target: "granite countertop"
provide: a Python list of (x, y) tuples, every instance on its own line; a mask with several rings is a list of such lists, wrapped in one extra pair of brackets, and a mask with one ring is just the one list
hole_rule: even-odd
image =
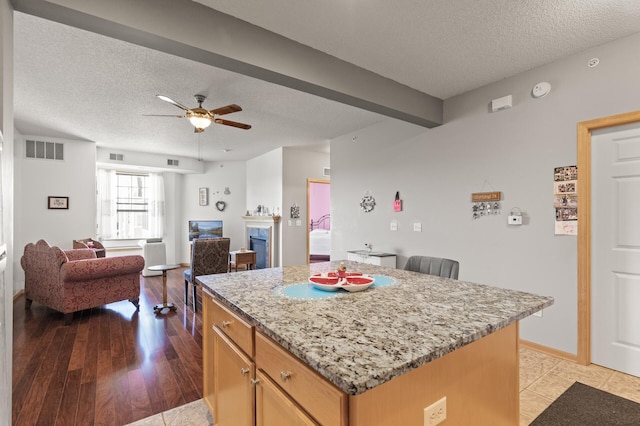
[[(553, 304), (553, 298), (362, 263), (345, 261), (334, 261), (314, 264), (197, 277), (197, 281), (231, 310), (239, 314), (346, 393), (357, 395), (470, 343)], [(385, 277), (389, 285), (371, 287), (365, 291), (354, 293), (343, 292), (327, 293), (327, 298), (315, 299), (291, 297), (285, 292), (294, 288), (304, 288), (311, 274), (334, 271), (341, 262), (350, 270)]]

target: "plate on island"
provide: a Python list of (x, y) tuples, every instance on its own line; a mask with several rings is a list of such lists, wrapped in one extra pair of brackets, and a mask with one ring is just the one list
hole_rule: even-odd
[(336, 272), (328, 272), (330, 273), (315, 274), (309, 277), (309, 282), (317, 289), (325, 291), (336, 291), (341, 288), (351, 292), (363, 291), (370, 287), (374, 282), (375, 278), (359, 273), (347, 273), (345, 278), (339, 278)]

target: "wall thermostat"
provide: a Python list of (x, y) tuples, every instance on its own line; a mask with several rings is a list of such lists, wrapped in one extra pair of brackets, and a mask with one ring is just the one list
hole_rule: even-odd
[(522, 225), (522, 216), (518, 215), (509, 215), (508, 218), (508, 224), (511, 225)]
[(521, 212), (519, 208), (515, 207), (510, 212), (508, 216), (508, 225), (522, 225), (523, 223), (523, 217)]

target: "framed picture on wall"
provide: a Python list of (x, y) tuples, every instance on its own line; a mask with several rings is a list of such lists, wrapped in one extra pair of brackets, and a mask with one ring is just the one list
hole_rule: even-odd
[(206, 188), (200, 188), (199, 191), (199, 205), (202, 206), (207, 206), (208, 204), (208, 188), (204, 187)]
[(69, 209), (69, 197), (53, 196), (49, 196), (48, 199), (48, 209)]

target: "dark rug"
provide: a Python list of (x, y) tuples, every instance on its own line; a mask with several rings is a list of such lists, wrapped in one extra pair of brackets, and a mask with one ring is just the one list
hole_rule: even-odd
[(640, 404), (591, 387), (581, 383), (576, 382), (561, 395), (542, 413), (532, 422), (529, 426), (557, 426), (561, 425), (572, 426), (614, 426), (622, 425), (636, 426), (640, 425)]

